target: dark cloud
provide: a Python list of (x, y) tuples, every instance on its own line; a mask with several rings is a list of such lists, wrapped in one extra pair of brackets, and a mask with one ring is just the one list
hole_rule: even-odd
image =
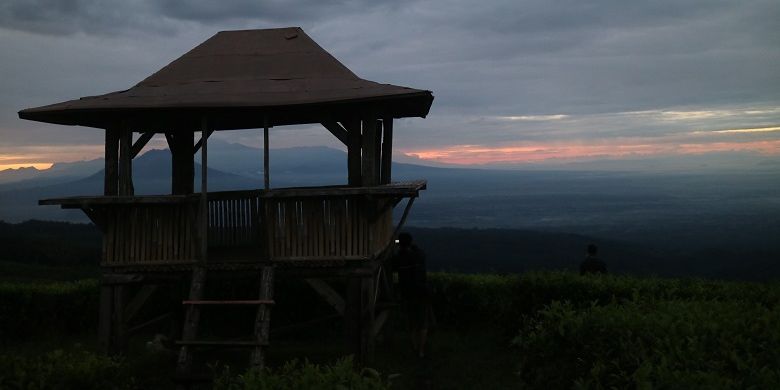
[(310, 21), (340, 12), (356, 12), (369, 6), (372, 2), (360, 2), (343, 0), (339, 1), (296, 0), (292, 1), (278, 0), (261, 1), (251, 0), (223, 1), (199, 0), (162, 0), (157, 3), (156, 11), (168, 18), (198, 22), (210, 25), (232, 20), (256, 19), (260, 21), (281, 24)]
[(48, 35), (69, 35), (80, 33), (95, 35), (116, 35), (136, 31), (151, 32), (157, 34), (170, 33), (174, 26), (155, 14), (148, 1), (57, 0), (5, 0), (0, 6), (0, 27), (16, 30)]

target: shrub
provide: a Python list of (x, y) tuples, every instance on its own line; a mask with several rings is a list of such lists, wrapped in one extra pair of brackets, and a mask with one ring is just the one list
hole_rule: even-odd
[(532, 313), (555, 301), (567, 301), (578, 307), (587, 307), (592, 303), (603, 304), (637, 297), (661, 299), (730, 300), (742, 300), (761, 304), (768, 308), (780, 305), (780, 285), (773, 283), (731, 282), (692, 278), (674, 278), (640, 277), (617, 275), (605, 275), (583, 276), (568, 272), (529, 272), (521, 276), (512, 293), (516, 300), (517, 310), (522, 313)]
[(72, 351), (57, 350), (35, 357), (0, 355), (0, 389), (26, 389), (30, 390), (47, 389), (130, 389), (136, 388), (133, 378), (127, 375), (120, 360), (96, 354), (78, 348)]
[(559, 388), (671, 388), (780, 388), (780, 329), (776, 325), (780, 319), (780, 308), (769, 309), (760, 304), (745, 301), (657, 300), (652, 298), (578, 308), (570, 303), (554, 302), (525, 323), (513, 344), (520, 348), (521, 376), (526, 385)]
[(512, 294), (513, 286), (517, 284), (519, 278), (515, 275), (438, 273), (432, 273), (429, 278), (429, 283), (432, 294), (432, 303), (439, 324), (445, 327), (460, 328), (484, 325), (486, 318), (490, 318), (494, 325), (499, 324), (503, 325), (507, 321), (511, 321), (515, 325), (516, 314), (515, 307), (516, 296)]
[(90, 279), (72, 282), (23, 283), (11, 282), (0, 283), (0, 342), (11, 340), (17, 341), (48, 334), (75, 334), (96, 329), (98, 301), (98, 281)]
[(382, 381), (380, 374), (371, 369), (364, 369), (359, 373), (353, 369), (353, 364), (351, 358), (344, 358), (332, 365), (318, 365), (305, 362), (301, 364), (294, 360), (277, 369), (249, 370), (237, 376), (231, 373), (229, 367), (224, 369), (214, 382), (214, 390), (248, 390), (323, 389), (380, 390), (389, 388), (387, 384)]

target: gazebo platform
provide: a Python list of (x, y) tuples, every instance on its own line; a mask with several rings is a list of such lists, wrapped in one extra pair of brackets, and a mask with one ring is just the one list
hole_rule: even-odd
[(219, 269), (232, 268), (258, 268), (264, 265), (311, 267), (343, 266), (347, 263), (374, 260), (391, 245), (396, 228), (392, 222), (392, 209), (405, 198), (414, 198), (427, 187), (424, 179), (368, 187), (334, 186), (290, 188), (259, 190), (208, 192), (207, 197), (208, 221), (207, 228), (208, 256), (200, 256), (199, 238), (203, 236), (198, 222), (201, 215), (201, 194), (140, 196), (83, 196), (40, 200), (40, 205), (59, 205), (65, 209), (82, 209), (102, 231), (104, 244), (101, 266), (116, 272), (131, 272), (141, 270), (185, 270), (201, 263), (200, 258), (207, 258), (206, 267)]

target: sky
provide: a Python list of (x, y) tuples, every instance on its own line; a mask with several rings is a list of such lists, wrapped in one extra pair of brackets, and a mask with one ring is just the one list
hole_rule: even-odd
[[(0, 169), (99, 158), (102, 153), (103, 132), (96, 129), (42, 124), (18, 119), (18, 110), (128, 88), (221, 30), (299, 26), (361, 78), (434, 91), (435, 101), (428, 117), (399, 120), (395, 127), (395, 156), (419, 162), (477, 165), (549, 164), (604, 159), (668, 158), (678, 156), (737, 153), (773, 157), (780, 156), (780, 3), (776, 0), (656, 0), (652, 1), (582, 0), (483, 1), (407, 0), (394, 1), (250, 0), (3, 0), (0, 9)], [(271, 131), (271, 147), (322, 145), (341, 148), (339, 142), (320, 126), (277, 127)], [(262, 134), (256, 131), (220, 132), (221, 139), (259, 147)], [(151, 147), (165, 147), (164, 139), (154, 138)]]

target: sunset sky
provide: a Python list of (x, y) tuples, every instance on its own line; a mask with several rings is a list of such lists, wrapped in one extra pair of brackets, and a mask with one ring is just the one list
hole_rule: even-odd
[[(17, 110), (128, 88), (220, 30), (298, 26), (362, 78), (434, 91), (435, 100), (428, 119), (403, 119), (396, 126), (396, 150), (413, 160), (452, 164), (519, 164), (602, 159), (655, 158), (682, 155), (733, 152), (780, 157), (780, 3), (776, 0), (631, 2), (610, 0), (578, 1), (480, 1), (407, 0), (392, 2), (358, 1), (225, 1), (5, 0), (0, 6), (0, 134), (0, 169), (34, 165), (42, 169), (54, 162), (101, 158), (103, 137), (101, 130), (41, 124), (18, 119)], [(342, 147), (326, 130), (315, 127), (278, 127), (271, 132), (271, 147), (322, 145)], [(261, 144), (260, 131), (224, 132), (217, 137), (254, 146)], [(155, 139), (151, 146), (164, 147), (164, 140)]]

